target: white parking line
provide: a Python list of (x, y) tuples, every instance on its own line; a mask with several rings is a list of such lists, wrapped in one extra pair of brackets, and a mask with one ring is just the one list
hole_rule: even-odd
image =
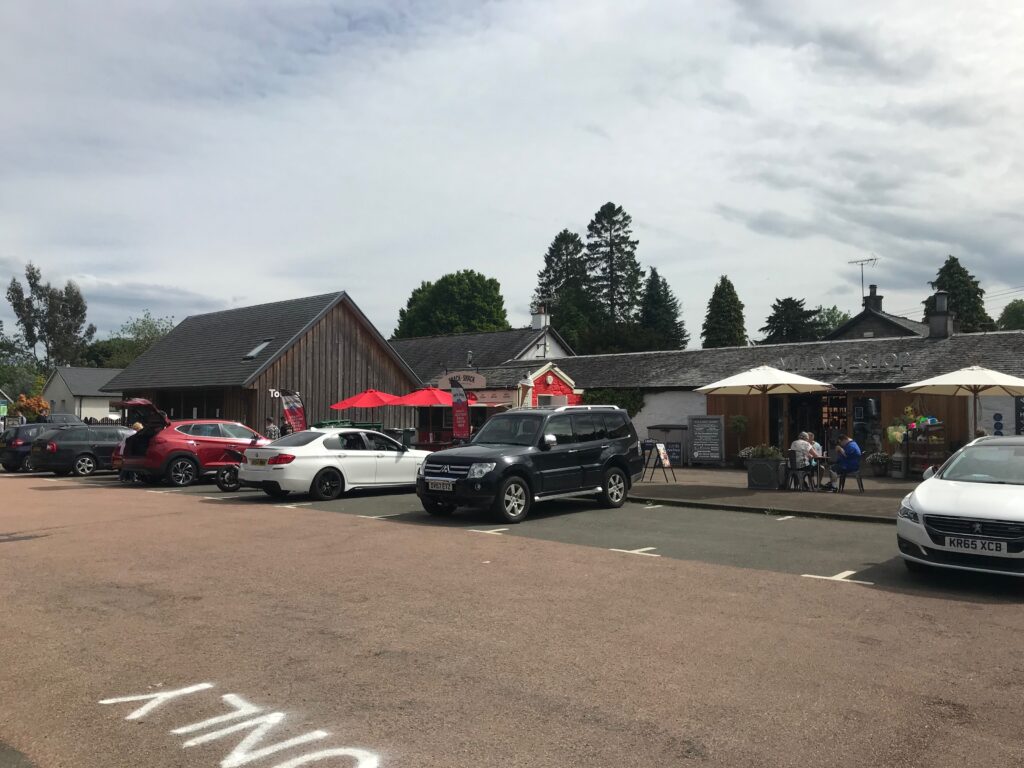
[(662, 508), (663, 505), (657, 504), (655, 505), (647, 505), (643, 508), (648, 509), (653, 509)]
[(662, 555), (651, 552), (657, 547), (646, 547), (633, 550), (628, 550), (612, 548), (609, 550), (611, 551), (623, 553), (641, 555), (655, 557), (659, 557)]
[(273, 505), (278, 508), (296, 509), (307, 506), (311, 506), (313, 502), (306, 502), (304, 503), (287, 504), (279, 505)]
[(505, 532), (509, 530), (508, 528), (500, 528), (498, 529), (485, 530), (475, 529), (469, 529), (468, 533), (469, 532), (475, 532), (480, 533), (500, 535)]
[(368, 519), (382, 519), (400, 516), (406, 513), (392, 513), (394, 514), (376, 515), (357, 515), (357, 517)]
[(788, 520), (795, 519), (795, 516), (789, 515), (790, 516), (785, 516), (776, 518), (775, 517), (776, 521), (783, 521)]
[(219, 501), (236, 499), (241, 498), (245, 498), (249, 497), (249, 494), (241, 494), (243, 495), (225, 496), (219, 496), (215, 497), (211, 496), (205, 496), (201, 498), (208, 500)]
[(873, 585), (873, 582), (852, 579), (848, 578), (858, 572), (851, 570), (843, 571), (832, 577), (808, 574), (802, 574), (802, 577), (823, 580), (836, 581), (844, 583), (849, 583), (865, 585)]

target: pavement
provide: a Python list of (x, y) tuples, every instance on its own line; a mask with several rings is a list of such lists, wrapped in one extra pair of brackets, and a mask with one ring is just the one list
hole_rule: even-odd
[(1004, 577), (908, 574), (899, 564), (890, 525), (634, 503), (610, 511), (579, 501), (538, 505), (527, 521), (510, 527), (473, 511), (438, 520), (420, 511), (415, 495), (367, 493), (322, 503), (299, 497), (276, 502), (255, 491), (221, 495), (211, 484), (186, 489), (121, 487), (110, 476), (76, 480), (0, 474), (0, 660), (0, 766), (51, 766), (283, 768), (306, 766), (412, 767), (683, 766), (1024, 766), (1018, 707), (1024, 692), (1024, 665), (1017, 650), (1024, 623), (1022, 582)]
[(745, 470), (676, 468), (675, 479), (658, 469), (654, 478), (634, 486), (630, 494), (631, 498), (642, 501), (652, 500), (660, 503), (738, 511), (764, 512), (868, 521), (895, 522), (900, 500), (914, 489), (919, 481), (876, 478), (866, 471), (863, 477), (864, 491), (860, 493), (854, 480), (848, 483), (843, 493), (833, 493), (787, 490), (748, 490)]

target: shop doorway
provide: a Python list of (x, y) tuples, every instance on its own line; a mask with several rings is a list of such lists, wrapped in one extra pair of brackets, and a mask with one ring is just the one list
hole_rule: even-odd
[(792, 395), (777, 398), (780, 402), (772, 411), (773, 434), (778, 434), (778, 445), (785, 450), (801, 432), (813, 433), (817, 442), (827, 451), (832, 449), (837, 444), (839, 435), (847, 430), (848, 420), (847, 397), (845, 392), (833, 392)]

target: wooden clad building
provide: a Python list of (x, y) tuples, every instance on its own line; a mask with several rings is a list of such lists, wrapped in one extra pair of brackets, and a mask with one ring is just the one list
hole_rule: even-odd
[[(344, 291), (322, 295), (228, 310), (189, 317), (107, 384), (104, 390), (149, 399), (173, 418), (223, 418), (239, 420), (259, 430), (268, 416), (278, 421), (283, 413), (279, 393), (282, 388), (300, 392), (310, 423), (340, 416), (329, 405), (371, 387), (400, 395), (421, 385), (419, 379)], [(379, 408), (348, 415), (363, 421), (378, 421), (389, 427), (411, 426), (414, 413), (407, 408)]]

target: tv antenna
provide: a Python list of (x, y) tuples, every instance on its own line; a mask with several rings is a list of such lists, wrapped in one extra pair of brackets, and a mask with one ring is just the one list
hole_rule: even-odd
[(848, 263), (860, 266), (861, 283), (862, 293), (862, 301), (865, 296), (864, 285), (864, 269), (865, 265), (875, 266), (880, 258), (872, 252), (870, 257), (862, 259), (849, 261)]

